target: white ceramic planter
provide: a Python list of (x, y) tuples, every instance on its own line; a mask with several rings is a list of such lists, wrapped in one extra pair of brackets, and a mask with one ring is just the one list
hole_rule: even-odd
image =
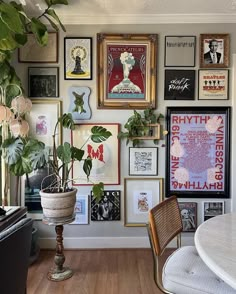
[(41, 204), (43, 209), (43, 213), (45, 218), (53, 220), (61, 219), (66, 218), (64, 219), (69, 219), (73, 217), (75, 204), (76, 202), (76, 195), (77, 189), (73, 189), (72, 191), (61, 193), (49, 193), (42, 191), (40, 191), (41, 200)]

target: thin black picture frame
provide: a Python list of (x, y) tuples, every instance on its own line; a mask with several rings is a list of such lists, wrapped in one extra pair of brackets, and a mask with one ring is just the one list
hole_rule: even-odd
[(166, 198), (175, 195), (182, 198), (230, 198), (230, 192), (229, 188), (230, 182), (230, 119), (231, 107), (167, 107), (167, 128), (168, 134), (166, 138), (167, 153), (166, 170)]
[(168, 36), (165, 36), (165, 47), (164, 66), (167, 67), (195, 67), (196, 57), (196, 36), (172, 35)]

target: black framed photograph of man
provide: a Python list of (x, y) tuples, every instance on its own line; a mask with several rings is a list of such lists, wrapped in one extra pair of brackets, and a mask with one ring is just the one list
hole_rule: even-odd
[(97, 202), (93, 195), (92, 190), (91, 193), (91, 221), (109, 221), (120, 220), (120, 193), (122, 193), (118, 190), (105, 190), (104, 192), (103, 190), (103, 195), (99, 202)]
[(229, 65), (229, 34), (201, 34), (200, 37), (200, 67), (204, 68), (221, 68), (228, 67)]
[(59, 68), (57, 67), (29, 67), (28, 70), (28, 96), (31, 97), (58, 97), (59, 95)]

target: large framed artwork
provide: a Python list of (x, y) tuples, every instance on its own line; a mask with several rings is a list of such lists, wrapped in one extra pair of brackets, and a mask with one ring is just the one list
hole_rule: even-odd
[(18, 62), (23, 63), (57, 63), (58, 61), (58, 34), (55, 32), (49, 32), (48, 37), (48, 41), (47, 46), (40, 46), (35, 39), (35, 35), (31, 33), (27, 34), (27, 42), (24, 46), (19, 48), (18, 51)]
[(31, 97), (58, 97), (59, 95), (59, 67), (29, 67), (28, 70), (28, 96)]
[(194, 67), (195, 65), (195, 56), (196, 40), (196, 36), (165, 36), (165, 67)]
[[(74, 146), (78, 148), (82, 148), (85, 152), (84, 156), (85, 158), (89, 156), (92, 158), (93, 167), (90, 174), (89, 180), (88, 182), (87, 177), (83, 172), (83, 161), (79, 162), (77, 161), (73, 163), (72, 172), (73, 181), (73, 185), (91, 185), (94, 183), (102, 182), (106, 185), (118, 185), (120, 182), (120, 148), (119, 141), (117, 137), (120, 127), (120, 125), (116, 123), (89, 123), (85, 124), (76, 124), (75, 128), (72, 132), (71, 139)], [(98, 143), (94, 143), (89, 137), (91, 133), (91, 128), (94, 126), (101, 126), (105, 128), (112, 133), (112, 136), (104, 142)]]
[(97, 72), (98, 76), (97, 81), (97, 93), (98, 97), (97, 104), (97, 108), (130, 109), (144, 109), (148, 107), (155, 108), (156, 106), (157, 64), (157, 34), (100, 34), (97, 35)]
[(91, 221), (115, 221), (120, 220), (120, 201), (121, 191), (117, 190), (105, 190), (104, 189), (102, 198), (97, 202), (96, 198), (94, 198), (92, 191), (91, 193)]
[(92, 37), (65, 37), (64, 40), (64, 80), (92, 80)]
[(229, 80), (228, 76), (229, 74), (229, 70), (227, 69), (203, 69), (199, 70), (199, 88), (198, 86), (199, 92), (198, 99), (201, 100), (225, 100), (229, 99), (228, 94), (229, 90), (228, 83), (229, 85)]
[[(32, 108), (29, 114), (26, 115), (26, 120), (28, 121), (30, 128), (29, 134), (36, 139), (41, 141), (51, 148), (53, 145), (53, 141), (52, 137), (56, 123), (58, 119), (61, 115), (61, 101), (54, 99), (55, 100), (37, 99), (32, 99)], [(62, 138), (62, 134), (61, 125), (59, 124), (57, 131), (56, 142), (57, 146), (61, 144)]]
[(167, 107), (167, 150), (166, 173), (166, 196), (177, 195), (178, 197), (219, 198), (229, 198), (230, 158), (230, 146), (229, 142), (230, 138), (230, 107)]
[(164, 99), (167, 100), (194, 100), (195, 98), (195, 70), (177, 70), (167, 69), (169, 70), (165, 70), (165, 80)]
[(148, 213), (150, 209), (159, 203), (163, 200), (163, 178), (147, 178), (141, 177), (143, 178), (124, 178), (124, 207), (125, 211), (124, 218), (124, 225), (129, 227), (144, 227), (148, 221)]
[(205, 68), (224, 68), (229, 66), (229, 34), (200, 34), (200, 67)]

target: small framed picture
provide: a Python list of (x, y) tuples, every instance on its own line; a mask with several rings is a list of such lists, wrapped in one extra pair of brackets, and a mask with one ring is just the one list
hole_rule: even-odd
[(193, 202), (179, 202), (179, 206), (181, 214), (183, 226), (183, 232), (192, 232), (196, 231), (197, 225), (197, 203)]
[(228, 67), (229, 65), (229, 34), (200, 34), (200, 67), (205, 68), (221, 68)]
[(201, 100), (225, 100), (229, 99), (228, 94), (229, 90), (228, 86), (229, 82), (228, 76), (229, 74), (229, 70), (225, 69), (200, 69), (199, 72), (199, 85), (198, 90), (199, 88), (198, 99)]
[(18, 62), (23, 63), (57, 63), (58, 61), (58, 34), (55, 32), (49, 32), (48, 37), (48, 42), (46, 46), (40, 46), (37, 42), (35, 38), (34, 34), (31, 33), (27, 34), (27, 42), (24, 46), (19, 48), (18, 53)]
[(103, 195), (100, 201), (98, 203), (94, 197), (92, 191), (91, 194), (91, 220), (94, 221), (113, 221), (120, 220), (120, 193), (122, 193), (118, 190), (104, 190)]
[(88, 37), (87, 38), (77, 37), (65, 37), (64, 40), (64, 80), (92, 80), (92, 38)]
[(158, 148), (156, 147), (148, 147), (136, 148), (130, 147), (129, 150), (129, 175), (141, 175), (139, 176), (148, 175), (157, 175), (158, 171)]
[(69, 224), (74, 225), (88, 224), (89, 223), (88, 218), (88, 195), (79, 195), (77, 191), (76, 199), (75, 210), (75, 220), (71, 223)]
[(164, 99), (167, 100), (194, 100), (195, 98), (195, 70), (165, 70), (165, 80)]
[(28, 70), (28, 96), (31, 97), (58, 97), (59, 95), (59, 68), (57, 67), (29, 67)]
[(224, 214), (224, 201), (203, 201), (202, 203), (203, 207), (202, 208), (203, 214), (202, 218), (204, 222), (205, 221), (209, 219), (218, 215), (220, 215)]
[(165, 36), (165, 67), (194, 67), (195, 65), (195, 56), (196, 40), (196, 36)]
[(145, 178), (124, 178), (124, 208), (125, 212), (124, 217), (124, 225), (128, 227), (145, 227), (148, 220), (148, 213), (150, 209), (163, 200), (163, 178)]

